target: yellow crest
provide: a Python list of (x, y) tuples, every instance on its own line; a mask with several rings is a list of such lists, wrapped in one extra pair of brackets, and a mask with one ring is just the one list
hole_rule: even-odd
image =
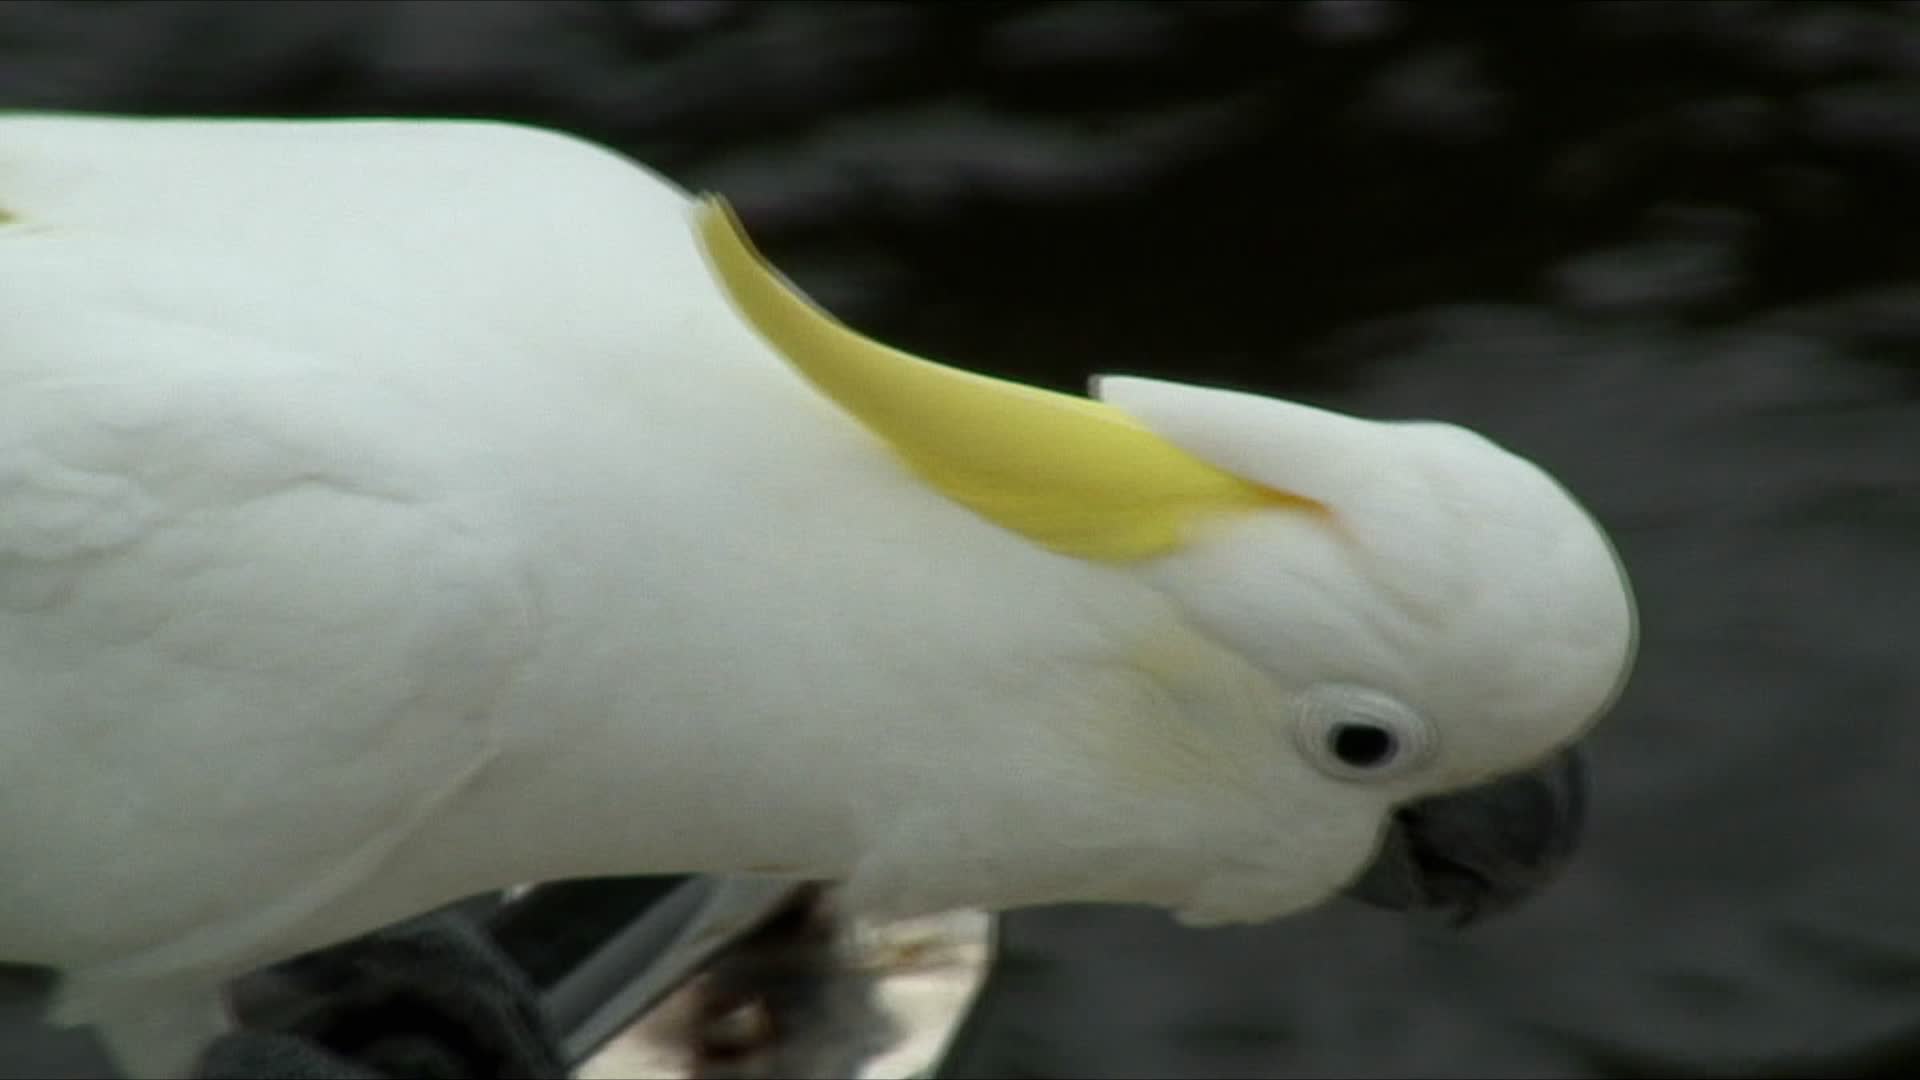
[(1059, 553), (1091, 560), (1125, 561), (1147, 558), (1179, 548), (1195, 523), (1220, 514), (1283, 506), (1312, 507), (1314, 502), (1236, 477), (1170, 444), (1125, 413), (1104, 403), (942, 366), (867, 339), (821, 310), (766, 263), (723, 198), (707, 195), (695, 208), (697, 231), (724, 291), (750, 324), (807, 379), (881, 439), (929, 485), (995, 523)]

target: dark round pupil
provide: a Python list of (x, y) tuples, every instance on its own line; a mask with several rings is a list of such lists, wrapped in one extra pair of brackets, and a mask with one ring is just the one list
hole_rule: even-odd
[(1395, 750), (1395, 737), (1387, 730), (1373, 725), (1341, 724), (1332, 732), (1331, 749), (1339, 760), (1350, 767), (1365, 768), (1379, 765), (1390, 759)]

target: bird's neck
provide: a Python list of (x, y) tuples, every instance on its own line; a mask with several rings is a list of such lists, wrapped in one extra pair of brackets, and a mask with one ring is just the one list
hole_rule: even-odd
[[(1211, 814), (1232, 748), (1193, 716), (1207, 703), (1176, 699), (1148, 661), (1229, 665), (1181, 629), (1160, 596), (1128, 575), (1034, 551), (936, 508), (904, 506), (889, 524), (864, 505), (833, 505), (825, 494), (804, 513), (797, 502), (706, 543), (650, 552), (629, 580), (573, 583), (599, 592), (595, 606), (551, 582), (545, 592), (556, 610), (607, 611), (612, 594), (627, 597), (618, 616), (557, 623), (550, 662), (519, 681), (514, 723), (529, 734), (475, 790), (487, 809), (449, 819), (480, 824), (490, 843), (517, 850), (522, 879), (666, 872), (744, 873), (851, 880), (855, 893), (890, 911), (924, 911), (975, 901), (986, 869), (1020, 903), (1108, 892), (1113, 900), (1152, 900), (1179, 878), (1183, 846), (1205, 830), (1182, 814)], [(1091, 883), (1129, 851), (1139, 879)], [(916, 513), (930, 529), (917, 538), (903, 530)]]
[[(606, 473), (540, 477), (550, 502), (521, 515), (548, 531), (540, 581), (544, 642), (503, 705), (506, 734), (499, 759), (413, 848), (423, 867), (436, 847), (492, 844), (519, 880), (640, 873), (762, 873), (871, 882), (870, 892), (919, 909), (965, 894), (989, 865), (1008, 888), (1040, 900), (1094, 891), (1074, 861), (1165, 848), (1153, 862), (1170, 874), (1206, 823), (1181, 816), (1218, 814), (1239, 738), (1205, 714), (1258, 677), (1185, 629), (1165, 598), (1129, 569), (1071, 560), (1039, 549), (924, 489), (832, 411), (797, 402), (747, 440), (695, 439), (667, 432), (679, 471), (638, 481), (613, 457)], [(1127, 900), (1161, 887), (1143, 880), (1105, 886)], [(1053, 867), (1025, 882), (1005, 867)], [(731, 457), (687, 461), (688, 449)]]

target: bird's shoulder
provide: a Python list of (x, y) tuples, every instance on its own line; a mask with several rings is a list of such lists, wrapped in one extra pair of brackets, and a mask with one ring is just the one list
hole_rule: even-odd
[(0, 758), (0, 855), (12, 883), (0, 887), (0, 956), (63, 965), (172, 970), (267, 939), (354, 887), (495, 756), (503, 737), (498, 700), (535, 646), (540, 624), (527, 559), (509, 512), (487, 500), (484, 472), (438, 415), (398, 387), (277, 342), (122, 305), (67, 312), (46, 295), (37, 315), (9, 323), (0, 355), (0, 740), (14, 750)]

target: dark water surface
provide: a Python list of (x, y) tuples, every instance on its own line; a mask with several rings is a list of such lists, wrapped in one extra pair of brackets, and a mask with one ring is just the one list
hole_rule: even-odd
[(1566, 880), (1526, 911), (1461, 936), (1342, 906), (1260, 929), (1192, 932), (1147, 911), (1069, 908), (1014, 914), (993, 986), (949, 1067), (953, 1076), (1895, 1076), (1920, 1060), (1920, 202), (1920, 3), (1613, 3), (1497, 9), (1382, 3), (1140, 3), (12, 3), (0, 5), (0, 105), (173, 113), (483, 115), (545, 123), (613, 143), (687, 184), (729, 193), (774, 257), (824, 302), (873, 333), (955, 362), (1065, 386), (1110, 369), (1234, 382), (1368, 414), (1442, 417), (1476, 426), (1556, 471), (1612, 530), (1637, 583), (1644, 631), (1637, 679), (1595, 741), (1592, 841)]

